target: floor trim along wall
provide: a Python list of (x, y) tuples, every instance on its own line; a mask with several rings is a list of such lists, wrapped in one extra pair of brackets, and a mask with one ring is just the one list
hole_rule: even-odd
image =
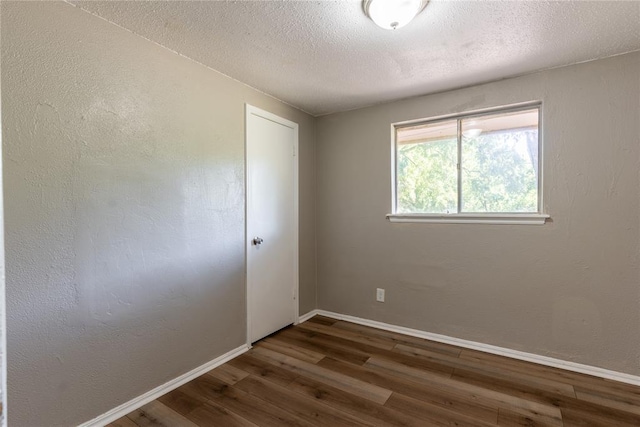
[(190, 371), (123, 404), (79, 426), (80, 427), (102, 427), (120, 418), (154, 400), (188, 382), (219, 366), (236, 357), (246, 352), (250, 348), (246, 345), (242, 345)]
[(418, 330), (352, 316), (321, 310), (314, 310), (298, 318), (300, 324), (316, 315), (320, 315), (380, 329), (462, 347), (535, 363), (543, 365), (617, 381), (634, 385), (640, 385), (640, 376), (633, 375), (563, 360), (481, 343)]
[[(297, 318), (299, 323), (303, 323), (316, 315), (320, 315), (380, 329), (462, 347), (535, 363), (635, 385), (640, 385), (640, 377), (596, 367), (534, 354), (447, 336), (361, 318), (323, 310), (313, 310)], [(120, 418), (171, 391), (207, 372), (248, 351), (249, 345), (242, 345), (156, 388), (145, 393), (79, 426), (80, 427), (102, 427)]]
[[(320, 310), (313, 310), (299, 317), (297, 323), (301, 323), (305, 322), (314, 316), (320, 314)], [(323, 315), (325, 315), (324, 313), (329, 313), (327, 312), (323, 312), (322, 316)]]

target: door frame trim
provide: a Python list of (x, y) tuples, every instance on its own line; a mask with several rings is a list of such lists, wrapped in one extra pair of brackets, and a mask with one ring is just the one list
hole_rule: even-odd
[(245, 287), (246, 321), (246, 341), (249, 348), (252, 346), (251, 337), (251, 294), (249, 286), (248, 273), (249, 268), (248, 261), (248, 193), (249, 174), (247, 149), (248, 135), (248, 128), (249, 116), (254, 115), (290, 128), (294, 131), (294, 151), (293, 156), (294, 172), (294, 195), (293, 199), (294, 219), (294, 229), (293, 233), (294, 243), (294, 267), (293, 300), (293, 324), (298, 324), (299, 310), (299, 125), (296, 123), (246, 103), (245, 102), (244, 145), (244, 186), (245, 190), (244, 205), (245, 218), (244, 227)]

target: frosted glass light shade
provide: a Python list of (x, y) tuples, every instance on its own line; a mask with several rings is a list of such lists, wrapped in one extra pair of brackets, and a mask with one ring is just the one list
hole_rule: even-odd
[(363, 6), (366, 14), (380, 27), (386, 29), (397, 29), (407, 25), (424, 7), (427, 1), (423, 0), (364, 0)]

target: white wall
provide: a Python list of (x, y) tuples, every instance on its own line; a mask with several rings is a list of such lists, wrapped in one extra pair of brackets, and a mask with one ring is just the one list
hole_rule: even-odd
[(2, 109), (7, 275), (9, 425), (19, 427), (78, 425), (245, 343), (244, 176), (244, 109), (247, 102), (300, 124), (300, 163), (301, 313), (315, 308), (314, 165), (314, 118), (74, 7), (62, 2), (2, 2)]
[[(318, 120), (318, 222), (318, 308), (638, 375), (640, 375), (640, 280), (639, 257), (640, 229), (640, 52), (434, 95), (425, 96), (323, 117)], [(536, 100), (543, 102), (544, 186), (545, 207), (552, 220), (544, 226), (461, 224), (391, 224), (384, 217), (391, 209), (391, 172), (390, 127), (392, 123)], [(386, 303), (375, 303), (375, 288), (386, 288)]]

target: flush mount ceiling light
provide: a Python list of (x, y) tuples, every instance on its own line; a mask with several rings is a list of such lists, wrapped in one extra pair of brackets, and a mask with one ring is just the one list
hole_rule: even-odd
[(380, 27), (386, 29), (394, 30), (402, 27), (409, 23), (419, 12), (423, 10), (429, 0), (363, 0), (363, 7), (365, 14), (375, 22)]

